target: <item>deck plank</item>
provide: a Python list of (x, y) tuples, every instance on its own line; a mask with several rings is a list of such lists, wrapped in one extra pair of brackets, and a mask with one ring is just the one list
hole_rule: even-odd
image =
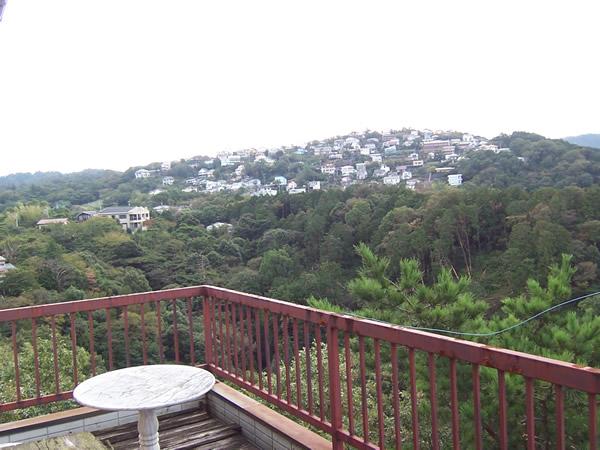
[[(159, 418), (160, 445), (163, 450), (197, 450), (220, 449), (257, 450), (242, 436), (240, 426), (236, 424), (228, 424), (210, 416), (204, 407), (193, 410), (168, 414)], [(111, 445), (116, 450), (138, 449), (138, 441), (137, 422), (132, 423), (97, 431), (92, 433), (101, 441)]]

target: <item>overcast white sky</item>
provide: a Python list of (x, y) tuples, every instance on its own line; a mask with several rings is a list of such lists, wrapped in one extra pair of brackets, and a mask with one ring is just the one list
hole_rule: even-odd
[(409, 127), (455, 129), (492, 137), (498, 133), (525, 130), (555, 137), (600, 131), (600, 61), (598, 57), (600, 2), (571, 0), (562, 2), (522, 1), (319, 1), (77, 0), (9, 0), (0, 27), (0, 175), (20, 171), (53, 170), (72, 171), (95, 167), (115, 169), (230, 149), (293, 144), (357, 130)]

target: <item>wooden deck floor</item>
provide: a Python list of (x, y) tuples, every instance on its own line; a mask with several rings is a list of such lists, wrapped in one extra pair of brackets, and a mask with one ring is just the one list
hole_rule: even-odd
[[(164, 450), (189, 450), (224, 449), (257, 450), (242, 436), (239, 425), (226, 424), (218, 419), (212, 418), (205, 409), (196, 410), (181, 412), (165, 415), (159, 418), (160, 447)], [(93, 433), (97, 438), (110, 445), (116, 450), (138, 449), (138, 439), (137, 422), (99, 431)]]

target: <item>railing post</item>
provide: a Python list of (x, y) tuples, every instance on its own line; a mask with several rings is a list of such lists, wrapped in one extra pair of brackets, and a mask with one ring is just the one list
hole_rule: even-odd
[(338, 331), (334, 323), (335, 317), (330, 317), (330, 321), (327, 327), (327, 341), (328, 361), (329, 383), (329, 397), (331, 412), (332, 438), (332, 446), (333, 450), (343, 450), (343, 441), (338, 437), (338, 433), (342, 428), (342, 415), (341, 392), (340, 372), (339, 361), (339, 352)]
[(204, 329), (205, 351), (205, 363), (210, 366), (213, 362), (212, 357), (212, 332), (211, 327), (212, 321), (211, 314), (211, 310), (208, 296), (203, 296), (203, 313)]

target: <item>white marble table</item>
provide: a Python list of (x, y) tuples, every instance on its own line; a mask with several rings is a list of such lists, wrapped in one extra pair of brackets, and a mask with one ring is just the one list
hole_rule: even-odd
[(158, 365), (139, 366), (107, 372), (89, 379), (78, 385), (73, 392), (74, 399), (82, 405), (104, 410), (139, 410), (138, 426), (140, 450), (159, 450), (158, 422), (156, 414), (157, 409), (185, 402), (196, 400), (212, 389), (215, 382), (214, 376), (208, 371), (191, 366), (162, 364)]

